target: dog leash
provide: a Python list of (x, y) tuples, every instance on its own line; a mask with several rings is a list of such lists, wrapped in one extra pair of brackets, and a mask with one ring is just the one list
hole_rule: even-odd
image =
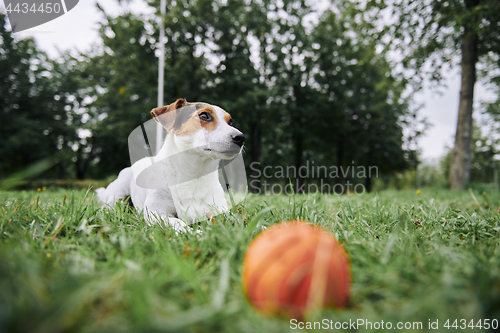
[(235, 207), (235, 205), (232, 193), (226, 172), (224, 167), (228, 164), (234, 160), (233, 158), (231, 161), (226, 164), (224, 160), (221, 161), (221, 169), (224, 179), (226, 186), (230, 199), (232, 207)]

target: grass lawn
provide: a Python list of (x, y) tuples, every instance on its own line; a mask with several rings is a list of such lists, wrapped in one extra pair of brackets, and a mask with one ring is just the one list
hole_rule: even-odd
[[(484, 195), (477, 189), (474, 194), (436, 189), (424, 189), (420, 194), (410, 191), (386, 191), (376, 194), (341, 196), (248, 196), (238, 211), (199, 226), (204, 231), (200, 238), (191, 234), (176, 235), (172, 230), (145, 224), (142, 215), (119, 203), (114, 211), (101, 208), (93, 192), (61, 190), (34, 192), (0, 192), (0, 332), (146, 332), (164, 331), (189, 332), (292, 332), (288, 319), (262, 317), (248, 304), (241, 290), (241, 265), (246, 247), (260, 231), (261, 227), (300, 217), (328, 229), (344, 244), (351, 257), (353, 280), (351, 305), (341, 312), (328, 310), (311, 314), (307, 321), (335, 324), (363, 319), (375, 326), (360, 326), (349, 331), (370, 332), (396, 331), (415, 332), (428, 331), (429, 320), (434, 323), (438, 320), (438, 331), (480, 332), (485, 319), (500, 320), (500, 212), (500, 193), (490, 190)], [(412, 324), (412, 329), (396, 330), (397, 322)], [(383, 320), (385, 329), (375, 329)], [(386, 330), (389, 321), (394, 329)], [(444, 327), (448, 318), (450, 329)]]

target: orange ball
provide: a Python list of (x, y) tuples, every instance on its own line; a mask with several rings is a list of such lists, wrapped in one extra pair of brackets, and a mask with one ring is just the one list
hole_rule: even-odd
[(243, 289), (246, 297), (256, 310), (267, 315), (285, 315), (291, 318), (301, 320), (307, 312), (314, 309), (329, 308), (341, 309), (347, 306), (349, 301), (351, 280), (350, 263), (348, 254), (344, 247), (337, 241), (333, 235), (321, 227), (313, 225), (302, 220), (295, 220), (277, 224), (260, 233), (249, 246), (244, 257), (242, 277)]

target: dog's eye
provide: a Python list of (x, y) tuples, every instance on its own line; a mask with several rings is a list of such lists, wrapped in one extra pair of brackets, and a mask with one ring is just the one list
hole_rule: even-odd
[(233, 122), (232, 119), (229, 119), (228, 124), (230, 126), (232, 126)]
[(202, 120), (207, 121), (211, 121), (213, 120), (212, 116), (208, 113), (207, 112), (203, 112), (198, 115), (198, 117)]

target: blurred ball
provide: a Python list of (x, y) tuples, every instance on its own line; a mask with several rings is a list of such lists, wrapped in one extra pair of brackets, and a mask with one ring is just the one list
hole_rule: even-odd
[(256, 310), (267, 315), (285, 315), (291, 318), (302, 319), (307, 312), (314, 309), (331, 308), (341, 309), (347, 306), (349, 301), (351, 280), (350, 261), (346, 250), (335, 238), (332, 234), (324, 229), (301, 220), (296, 220), (276, 224), (264, 231), (255, 238), (249, 246), (244, 257), (242, 278), (243, 288), (246, 297)]

